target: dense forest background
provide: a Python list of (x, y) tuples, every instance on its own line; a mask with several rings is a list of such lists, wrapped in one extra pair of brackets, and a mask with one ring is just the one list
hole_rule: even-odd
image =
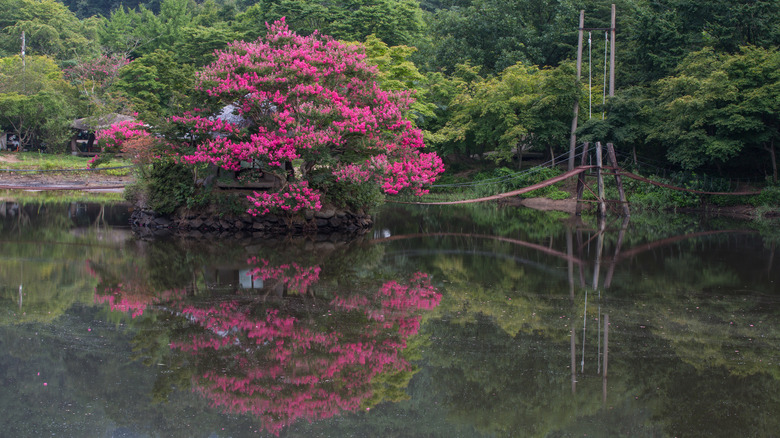
[[(456, 169), (484, 159), (515, 168), (529, 150), (560, 157), (568, 148), (574, 102), (580, 101), (579, 140), (614, 141), (620, 157), (634, 164), (756, 181), (777, 180), (776, 144), (780, 138), (780, 2), (773, 0), (395, 0), (153, 0), (145, 3), (138, 0), (4, 0), (0, 5), (0, 129), (18, 134), (24, 143), (54, 152), (64, 151), (73, 118), (132, 112), (148, 123), (162, 123), (170, 116), (187, 110), (204, 98), (193, 88), (196, 72), (214, 59), (213, 53), (235, 40), (253, 40), (266, 33), (266, 25), (285, 16), (290, 28), (304, 35), (317, 31), (341, 40), (363, 43), (371, 62), (378, 64), (384, 89), (415, 89), (417, 102), (408, 116), (425, 132), (426, 144)], [(586, 28), (609, 28), (611, 3), (617, 4), (616, 93), (603, 104), (605, 36), (600, 30), (586, 36), (582, 80), (577, 83), (575, 66), (579, 11), (585, 10)], [(26, 56), (21, 58), (22, 32), (25, 36)]]

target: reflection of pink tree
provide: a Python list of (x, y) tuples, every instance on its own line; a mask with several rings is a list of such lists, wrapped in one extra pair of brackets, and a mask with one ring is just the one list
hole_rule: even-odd
[(142, 315), (149, 305), (162, 302), (168, 302), (183, 297), (186, 291), (178, 289), (156, 293), (149, 288), (137, 267), (125, 271), (121, 278), (114, 278), (108, 275), (102, 275), (99, 268), (87, 260), (86, 271), (91, 275), (99, 279), (98, 284), (95, 289), (94, 302), (98, 304), (108, 304), (111, 310), (126, 313), (131, 313), (132, 319)]
[(319, 280), (319, 275), (321, 270), (319, 266), (315, 266), (306, 268), (302, 267), (296, 263), (286, 264), (275, 266), (269, 266), (268, 260), (263, 260), (253, 257), (248, 260), (248, 264), (253, 265), (261, 265), (251, 270), (248, 274), (256, 280), (276, 280), (287, 286), (288, 290), (300, 293), (304, 293), (308, 290), (309, 286), (315, 283)]
[[(296, 311), (292, 303), (283, 303), (284, 308), (258, 307), (256, 300), (235, 298), (217, 303), (181, 303), (171, 306), (191, 321), (196, 330), (171, 341), (171, 348), (190, 353), (197, 371), (194, 380), (197, 390), (212, 400), (215, 404), (235, 413), (251, 413), (260, 417), (268, 431), (278, 434), (283, 427), (300, 418), (311, 420), (328, 418), (342, 411), (354, 411), (373, 394), (372, 379), (381, 373), (410, 372), (412, 367), (401, 355), (409, 336), (417, 333), (420, 316), (415, 314), (419, 309), (432, 309), (441, 299), (425, 274), (416, 274), (406, 285), (393, 281), (385, 284), (374, 294), (337, 297), (326, 303), (319, 303), (313, 313), (302, 306)], [(298, 290), (305, 290), (319, 275), (319, 267), (305, 268), (295, 265), (270, 266), (261, 260), (253, 275), (280, 280)]]

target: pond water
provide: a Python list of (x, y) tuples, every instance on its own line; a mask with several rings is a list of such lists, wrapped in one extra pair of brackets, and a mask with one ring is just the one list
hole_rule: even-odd
[(300, 437), (553, 437), (576, 436), (688, 437), (775, 437), (780, 429), (780, 259), (776, 251), (780, 237), (776, 224), (682, 215), (635, 215), (627, 222), (617, 218), (600, 225), (587, 216), (576, 222), (561, 214), (486, 205), (436, 208), (388, 206), (378, 213), (372, 234), (351, 242), (297, 239), (270, 241), (137, 239), (126, 226), (128, 207), (75, 204), (20, 205), (0, 202), (0, 436), (220, 437), (267, 436)]

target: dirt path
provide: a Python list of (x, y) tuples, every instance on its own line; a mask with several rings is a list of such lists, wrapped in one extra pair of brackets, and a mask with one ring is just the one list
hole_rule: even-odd
[(129, 176), (120, 176), (108, 175), (103, 172), (0, 172), (0, 190), (72, 190), (95, 191), (108, 191), (121, 192), (125, 186), (133, 182), (135, 177)]

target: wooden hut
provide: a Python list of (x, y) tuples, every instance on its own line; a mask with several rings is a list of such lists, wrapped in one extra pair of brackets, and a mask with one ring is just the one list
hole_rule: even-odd
[(71, 153), (74, 155), (85, 155), (90, 156), (101, 152), (95, 143), (95, 131), (106, 128), (120, 122), (137, 120), (133, 117), (114, 113), (103, 116), (98, 116), (76, 119), (71, 124), (71, 128), (75, 131), (70, 142)]

